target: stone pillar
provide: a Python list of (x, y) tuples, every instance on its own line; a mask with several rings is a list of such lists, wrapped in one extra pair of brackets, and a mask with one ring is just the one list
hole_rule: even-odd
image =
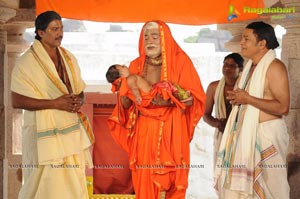
[(6, 142), (7, 137), (6, 133), (7, 131), (6, 124), (6, 116), (7, 118), (6, 107), (7, 107), (5, 97), (6, 92), (4, 91), (6, 90), (5, 86), (5, 67), (6, 69), (8, 59), (7, 54), (7, 32), (4, 28), (4, 24), (10, 19), (16, 15), (16, 11), (13, 9), (4, 7), (0, 7), (0, 14), (1, 12), (0, 19), (0, 94), (1, 92), (0, 99), (0, 197), (3, 198), (7, 198), (7, 169)]
[(22, 109), (13, 109), (11, 103), (10, 83), (11, 79), (11, 73), (13, 68), (15, 64), (16, 59), (21, 55), (28, 46), (25, 42), (22, 37), (26, 27), (20, 24), (8, 24), (6, 26), (8, 34), (7, 53), (8, 58), (8, 62), (5, 68), (5, 95), (7, 104), (6, 105), (6, 145), (8, 177), (8, 194), (9, 198), (17, 198), (18, 191), (21, 186), (21, 181), (18, 180), (18, 173), (22, 169), (16, 165), (21, 165), (21, 154), (14, 153), (14, 150), (16, 143), (20, 143), (21, 137), (20, 130), (21, 126), (22, 114)]
[(290, 86), (290, 92), (291, 96), (290, 103), (290, 111), (286, 119), (287, 124), (290, 138), (290, 143), (289, 147), (287, 160), (288, 164), (288, 177), (291, 190), (290, 195), (290, 199), (296, 199), (300, 198), (300, 186), (299, 188), (300, 180), (300, 66), (300, 0), (281, 0), (282, 4), (286, 7), (296, 7), (296, 13), (285, 14), (287, 15), (284, 18), (280, 19), (273, 19), (272, 22), (279, 24), (286, 29), (286, 33), (282, 39), (282, 51), (281, 56), (283, 61), (287, 67), (289, 76)]
[[(28, 45), (23, 38), (23, 33), (25, 32), (26, 28), (33, 27), (35, 18), (35, 14), (34, 10), (22, 9), (17, 9), (15, 10), (7, 8), (2, 8), (5, 10), (9, 10), (5, 16), (6, 21), (2, 20), (4, 17), (1, 12), (0, 36), (0, 49), (5, 49), (0, 51), (0, 64), (3, 65), (0, 72), (1, 82), (3, 82), (3, 90), (0, 82), (0, 89), (2, 93), (0, 101), (0, 105), (2, 113), (0, 121), (4, 121), (3, 128), (0, 128), (0, 130), (5, 131), (0, 133), (0, 156), (2, 163), (0, 169), (3, 169), (1, 180), (3, 179), (3, 194), (3, 198), (17, 198), (19, 190), (21, 186), (21, 180), (20, 176), (21, 155), (16, 153), (13, 149), (16, 142), (21, 139), (21, 134), (16, 134), (21, 127), (21, 120), (22, 110), (17, 110), (12, 108), (11, 103), (10, 83), (11, 79), (11, 72), (15, 64), (16, 59), (30, 46)], [(1, 58), (2, 53), (4, 58), (2, 60)], [(10, 17), (7, 16), (10, 13)]]
[(5, 115), (4, 96), (4, 67), (6, 60), (6, 32), (4, 31), (0, 31), (0, 91), (1, 95), (0, 100), (0, 196), (4, 196), (3, 189), (5, 185), (3, 175), (4, 171), (4, 167), (5, 151)]
[(217, 25), (217, 29), (227, 30), (227, 31), (231, 32), (232, 36), (232, 40), (231, 38), (228, 42), (226, 42), (224, 47), (232, 52), (239, 53), (241, 49), (240, 48), (240, 43), (242, 35), (242, 33), (245, 27), (248, 23), (249, 22), (238, 22), (240, 23), (223, 24), (219, 24)]

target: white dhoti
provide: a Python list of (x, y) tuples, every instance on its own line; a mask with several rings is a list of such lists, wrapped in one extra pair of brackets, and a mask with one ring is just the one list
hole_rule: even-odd
[[(286, 157), (289, 140), (289, 134), (288, 136), (286, 125), (283, 119), (275, 119), (277, 120), (266, 121), (268, 122), (259, 123), (257, 135), (260, 143), (263, 150), (271, 145), (275, 147), (277, 153), (273, 156), (264, 160), (260, 161), (260, 168), (262, 168), (261, 174), (258, 178), (258, 182), (264, 192), (266, 199), (289, 199), (289, 194), (290, 190), (287, 178), (287, 170)], [(252, 195), (246, 195), (243, 193), (225, 188), (224, 188), (220, 194), (220, 199), (224, 198), (233, 199), (258, 199), (257, 195), (253, 193)], [(256, 153), (256, 156), (265, 156), (262, 154)], [(255, 157), (255, 159), (259, 159), (262, 157)]]

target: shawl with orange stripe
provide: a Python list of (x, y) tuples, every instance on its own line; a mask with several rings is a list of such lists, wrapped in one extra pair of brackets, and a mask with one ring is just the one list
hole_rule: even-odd
[(224, 97), (224, 96), (225, 78), (223, 77), (219, 82), (217, 87), (215, 93), (214, 97), (215, 107), (218, 107), (215, 110), (215, 114), (217, 119), (226, 119), (226, 107)]
[[(38, 158), (39, 164), (59, 164), (63, 163), (63, 159), (68, 156), (75, 154), (79, 154), (82, 150), (87, 149), (93, 142), (93, 134), (86, 116), (82, 113), (72, 113), (64, 111), (52, 109), (47, 109), (43, 110), (35, 111), (35, 123), (37, 128), (38, 148)], [(38, 40), (35, 40), (31, 47), (17, 62), (13, 72), (14, 81), (12, 81), (11, 89), (15, 92), (28, 97), (39, 99), (55, 99), (65, 94), (68, 94), (68, 90), (66, 86), (59, 77), (54, 64), (42, 45)], [(80, 75), (80, 69), (74, 56), (66, 50), (60, 47), (59, 46), (59, 51), (62, 57), (74, 94), (78, 94), (84, 90), (85, 84)]]

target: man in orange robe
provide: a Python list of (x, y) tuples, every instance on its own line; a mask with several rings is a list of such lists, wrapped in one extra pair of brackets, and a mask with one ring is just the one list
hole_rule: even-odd
[(158, 82), (166, 80), (177, 84), (191, 93), (188, 99), (181, 101), (183, 106), (179, 106), (170, 99), (166, 100), (159, 94), (151, 98), (152, 103), (147, 107), (140, 107), (132, 102), (128, 97), (122, 95), (122, 90), (119, 91), (118, 98), (118, 103), (112, 115), (108, 121), (110, 129), (115, 140), (128, 152), (134, 187), (137, 199), (158, 199), (163, 195), (169, 199), (179, 198), (184, 199), (188, 183), (188, 178), (190, 159), (190, 149), (189, 144), (193, 136), (194, 130), (204, 111), (205, 95), (198, 75), (191, 60), (175, 41), (172, 36), (169, 28), (164, 22), (158, 21), (146, 22), (141, 32), (139, 43), (139, 57), (132, 61), (129, 67), (130, 73), (140, 75), (153, 85)]

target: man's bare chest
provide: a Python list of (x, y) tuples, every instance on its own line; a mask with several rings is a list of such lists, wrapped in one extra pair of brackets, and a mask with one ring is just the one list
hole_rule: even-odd
[(145, 77), (147, 80), (148, 81), (152, 84), (151, 85), (160, 81), (161, 71), (161, 66), (154, 66), (148, 65), (147, 70), (146, 72), (145, 70)]

